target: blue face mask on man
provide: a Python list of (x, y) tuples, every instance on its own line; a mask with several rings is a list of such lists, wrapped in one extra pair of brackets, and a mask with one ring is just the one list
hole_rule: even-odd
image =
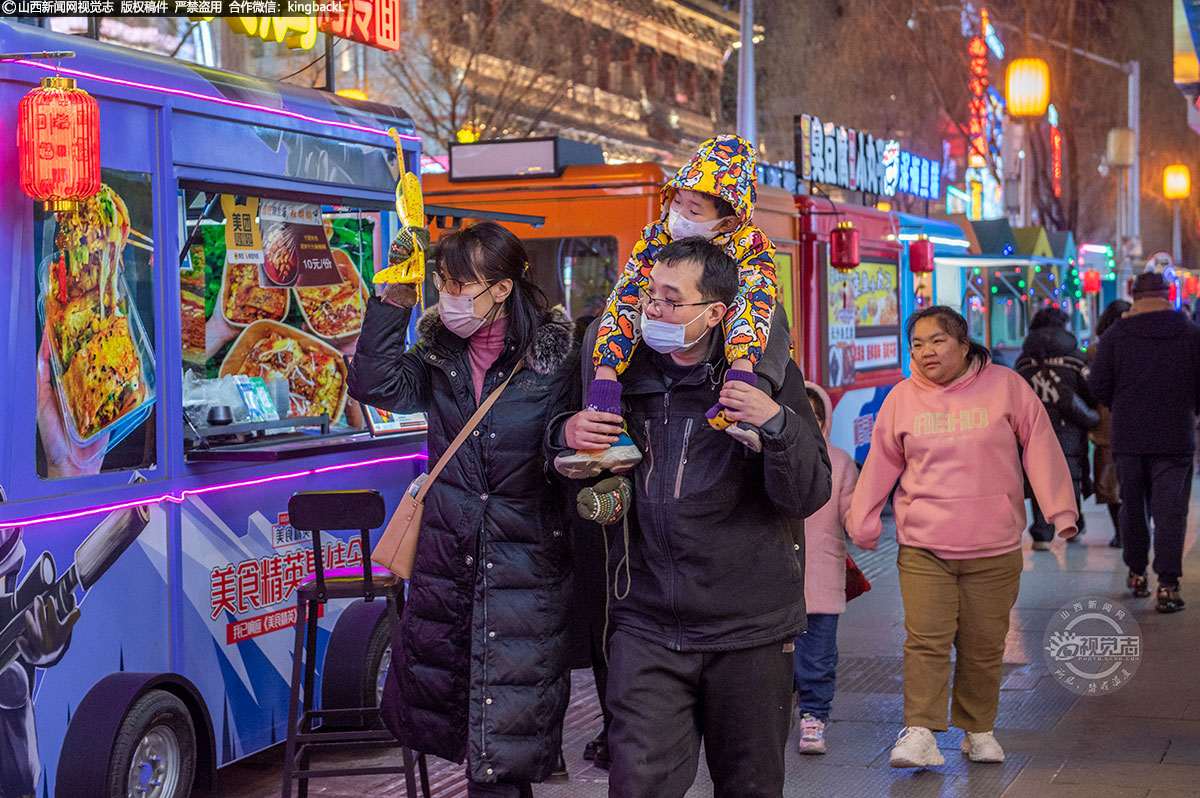
[(647, 318), (643, 313), (641, 320), (642, 337), (646, 344), (656, 351), (663, 354), (671, 354), (686, 350), (697, 344), (704, 336), (707, 330), (701, 333), (700, 337), (690, 342), (686, 341), (686, 327), (704, 314), (713, 303), (709, 303), (687, 323), (675, 323)]

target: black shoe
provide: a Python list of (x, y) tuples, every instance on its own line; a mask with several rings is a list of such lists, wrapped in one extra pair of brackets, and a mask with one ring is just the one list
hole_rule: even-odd
[(604, 741), (596, 746), (592, 762), (595, 767), (603, 770), (608, 771), (611, 765), (611, 756), (607, 738)]
[(589, 761), (593, 761), (597, 748), (603, 746), (607, 746), (607, 729), (602, 729), (594, 738), (585, 745), (583, 752), (583, 759)]
[(1114, 536), (1109, 540), (1108, 546), (1112, 548), (1121, 549), (1123, 545), (1119, 535), (1114, 534)]
[(1172, 613), (1180, 611), (1185, 608), (1185, 603), (1180, 595), (1178, 585), (1172, 586), (1159, 585), (1157, 592), (1157, 601), (1156, 610), (1161, 613)]
[(557, 784), (569, 782), (569, 776), (564, 757), (560, 749), (556, 762), (550, 774), (545, 780), (546, 783), (552, 783)]
[(1131, 571), (1127, 578), (1127, 586), (1134, 598), (1142, 598), (1150, 595), (1146, 576), (1143, 574), (1136, 574)]

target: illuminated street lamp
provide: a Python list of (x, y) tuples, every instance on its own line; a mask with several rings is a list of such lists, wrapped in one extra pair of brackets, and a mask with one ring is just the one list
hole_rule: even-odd
[(1177, 267), (1181, 264), (1181, 232), (1180, 211), (1181, 201), (1187, 199), (1190, 194), (1190, 173), (1188, 167), (1182, 164), (1173, 164), (1166, 167), (1163, 174), (1163, 189), (1165, 198), (1173, 202), (1174, 208), (1173, 236), (1172, 240), (1174, 261)]
[[(1039, 117), (1046, 113), (1049, 103), (1049, 70), (1046, 62), (1039, 58), (1017, 58), (1010, 63), (1006, 75), (1006, 103), (1010, 117), (1021, 121), (1023, 149), (1029, 150), (1029, 119)], [(1032, 200), (1031, 157), (1024, 157), (1021, 166), (1021, 197), (1020, 206), (1021, 226), (1028, 226), (1031, 222)]]

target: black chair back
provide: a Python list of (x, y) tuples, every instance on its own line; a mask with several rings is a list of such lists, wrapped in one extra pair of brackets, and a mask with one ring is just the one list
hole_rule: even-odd
[(344, 491), (304, 491), (293, 494), (288, 503), (289, 524), (296, 530), (311, 532), (318, 601), (327, 601), (322, 545), (320, 532), (327, 531), (359, 529), (362, 555), (364, 598), (370, 602), (375, 595), (370, 558), (371, 549), (370, 530), (384, 525), (386, 509), (382, 496), (375, 490), (348, 490)]

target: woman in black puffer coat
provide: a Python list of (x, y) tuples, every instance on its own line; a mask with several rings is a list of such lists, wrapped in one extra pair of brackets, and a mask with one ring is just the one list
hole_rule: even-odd
[(568, 701), (571, 545), (566, 533), (565, 500), (560, 483), (549, 478), (541, 443), (550, 418), (565, 410), (579, 378), (572, 324), (560, 308), (548, 309), (543, 294), (526, 278), (527, 256), (518, 238), (497, 225), (485, 221), (441, 241), (435, 278), (441, 293), (439, 304), (418, 321), (418, 342), (405, 352), (405, 335), (416, 296), (411, 286), (389, 286), (382, 299), (371, 298), (349, 377), (350, 394), (358, 400), (394, 412), (427, 412), (429, 461), (431, 468), (487, 395), (499, 388), (519, 361), (522, 367), (428, 492), (408, 598), (395, 636), (382, 704), (383, 719), (399, 740), (411, 749), (467, 764), (469, 796), (530, 797), (530, 783), (545, 780), (560, 754), (563, 715)]
[[(1035, 314), (1015, 368), (1028, 382), (1045, 406), (1068, 464), (1074, 484), (1077, 508), (1081, 505), (1081, 499), (1092, 492), (1088, 459), (1088, 432), (1099, 422), (1098, 405), (1088, 387), (1086, 362), (1074, 336), (1067, 328), (1070, 319), (1062, 310), (1049, 306)], [(1055, 533), (1053, 525), (1046, 522), (1035, 499), (1032, 503), (1033, 519), (1030, 529), (1035, 549), (1046, 550)], [(1077, 534), (1070, 541), (1078, 541), (1085, 531), (1084, 517), (1080, 511)]]

